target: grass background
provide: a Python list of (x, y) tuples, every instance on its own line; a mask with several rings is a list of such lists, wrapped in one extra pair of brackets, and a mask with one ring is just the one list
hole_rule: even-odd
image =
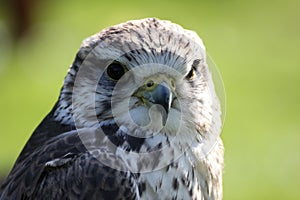
[(4, 3), (0, 8), (0, 176), (5, 177), (29, 136), (35, 128), (52, 107), (56, 100), (65, 75), (82, 40), (92, 34), (108, 26), (131, 19), (153, 17), (168, 19), (180, 24), (186, 28), (195, 30), (204, 39), (208, 52), (220, 70), (225, 84), (227, 99), (227, 109), (225, 125), (222, 134), (225, 146), (224, 200), (244, 199), (299, 199), (300, 193), (300, 134), (300, 108), (299, 104), (300, 96), (299, 88), (300, 84), (300, 23), (299, 0), (240, 1), (236, 0), (178, 1), (104, 1), (63, 1), (55, 0), (38, 3), (35, 8), (34, 23), (29, 35), (17, 43), (13, 42), (12, 37), (8, 30), (8, 24), (11, 20), (8, 8)]

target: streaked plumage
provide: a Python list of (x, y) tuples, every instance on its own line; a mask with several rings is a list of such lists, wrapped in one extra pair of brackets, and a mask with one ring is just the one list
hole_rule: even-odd
[(0, 200), (9, 199), (207, 199), (222, 199), (223, 144), (219, 137), (221, 126), (220, 107), (206, 62), (205, 48), (201, 40), (196, 34), (168, 21), (151, 18), (131, 21), (108, 28), (86, 39), (80, 48), (64, 82), (59, 99), (52, 110), (34, 132), (21, 153), (9, 175), (1, 188)]

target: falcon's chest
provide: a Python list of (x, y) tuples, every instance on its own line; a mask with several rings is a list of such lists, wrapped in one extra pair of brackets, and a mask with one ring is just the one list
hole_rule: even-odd
[(145, 139), (141, 138), (135, 138), (129, 134), (126, 128), (120, 127), (116, 133), (117, 138), (124, 138), (123, 140), (119, 139), (119, 145), (117, 149), (116, 155), (122, 159), (130, 171), (135, 174), (136, 179), (138, 186), (139, 195), (140, 199), (203, 199), (208, 200), (217, 199), (221, 199), (222, 189), (222, 157), (223, 153), (222, 148), (222, 143), (219, 145), (214, 145), (207, 155), (203, 156), (202, 148), (204, 144), (198, 140), (183, 134), (175, 136), (162, 134), (157, 134), (151, 137)]
[(201, 190), (205, 188), (206, 175), (201, 174), (201, 170), (200, 170), (198, 165), (191, 154), (192, 152), (188, 150), (177, 160), (163, 168), (155, 171), (140, 174), (138, 181), (140, 194), (141, 199), (201, 199), (203, 195)]

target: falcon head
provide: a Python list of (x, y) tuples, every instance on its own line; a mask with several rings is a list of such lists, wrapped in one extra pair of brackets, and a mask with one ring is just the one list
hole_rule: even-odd
[[(95, 127), (115, 123), (119, 126), (117, 133), (121, 138), (126, 134), (138, 139), (134, 141), (142, 143), (138, 149), (139, 152), (147, 152), (156, 150), (165, 145), (177, 148), (180, 153), (188, 146), (195, 146), (202, 145), (207, 141), (212, 141), (211, 137), (215, 138), (219, 135), (221, 126), (220, 113), (220, 107), (206, 61), (206, 54), (204, 45), (196, 33), (185, 29), (176, 24), (166, 21), (151, 18), (131, 21), (110, 27), (84, 40), (74, 62), (66, 76), (54, 117), (63, 124), (72, 124), (78, 128)], [(203, 148), (201, 153), (209, 151), (208, 147)], [(128, 150), (128, 144), (122, 147)], [(209, 148), (215, 143), (211, 142)]]

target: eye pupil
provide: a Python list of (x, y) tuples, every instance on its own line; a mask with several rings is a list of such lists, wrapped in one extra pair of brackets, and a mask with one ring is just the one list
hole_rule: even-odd
[(195, 75), (195, 73), (194, 68), (192, 68), (187, 75), (188, 80), (189, 79), (193, 79)]
[(108, 66), (106, 72), (107, 70), (107, 74), (111, 79), (115, 80), (118, 80), (124, 75), (125, 71), (124, 67), (119, 63), (118, 62), (114, 62), (112, 63)]

